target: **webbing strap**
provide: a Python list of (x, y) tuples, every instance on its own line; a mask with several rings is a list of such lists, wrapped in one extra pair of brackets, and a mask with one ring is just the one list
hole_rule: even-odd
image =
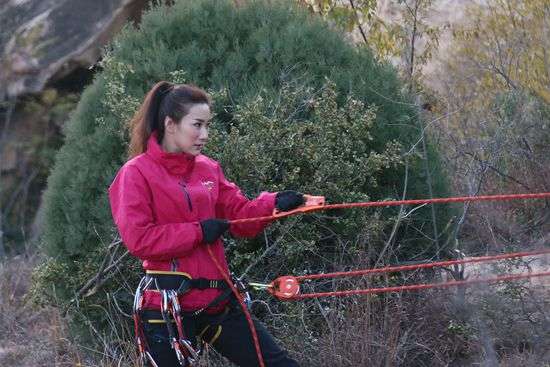
[(224, 280), (222, 279), (214, 279), (199, 278), (195, 279), (192, 279), (187, 281), (190, 285), (190, 289), (198, 289), (202, 290), (211, 288), (218, 289), (227, 289), (228, 287)]
[(161, 274), (148, 272), (145, 278), (152, 279), (152, 281), (147, 290), (156, 290), (160, 291), (165, 290), (174, 290), (179, 294), (183, 294), (192, 289), (200, 289), (198, 290), (212, 289), (227, 290), (228, 286), (223, 279), (219, 279), (197, 278), (193, 279), (177, 274), (170, 274), (167, 272)]

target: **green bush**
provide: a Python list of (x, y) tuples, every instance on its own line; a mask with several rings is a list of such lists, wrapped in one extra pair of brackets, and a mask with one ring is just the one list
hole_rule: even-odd
[[(103, 70), (83, 94), (77, 109), (65, 128), (66, 142), (59, 152), (45, 194), (47, 219), (43, 241), (45, 250), (51, 259), (37, 274), (41, 292), (65, 304), (74, 298), (76, 291), (96, 273), (107, 256), (117, 258), (108, 247), (116, 236), (107, 200), (107, 188), (126, 157), (127, 139), (126, 124), (147, 91), (157, 80), (186, 81), (208, 89), (214, 96), (215, 119), (208, 154), (221, 161), (229, 178), (237, 182), (246, 193), (252, 196), (263, 190), (290, 188), (326, 196), (333, 202), (400, 198), (407, 166), (407, 197), (427, 197), (425, 173), (417, 151), (406, 154), (418, 139), (420, 132), (416, 110), (400, 92), (401, 86), (391, 66), (376, 63), (368, 50), (355, 48), (326, 24), (290, 2), (251, 1), (237, 9), (230, 1), (203, 0), (199, 1), (178, 1), (170, 8), (158, 7), (145, 14), (139, 29), (128, 26), (116, 39), (102, 61)], [(349, 248), (348, 258), (367, 253), (375, 256), (389, 233), (397, 212), (395, 208), (380, 210), (358, 210), (289, 219), (271, 227), (266, 238), (270, 244), (279, 239), (276, 253), (280, 267), (273, 267), (273, 259), (255, 268), (258, 275), (279, 272), (304, 272), (337, 266), (331, 257), (337, 244)], [(79, 311), (97, 322), (108, 321), (108, 313), (101, 311), (111, 298), (115, 297), (123, 309), (128, 305), (128, 280), (137, 277), (136, 261), (127, 259), (114, 270), (120, 273), (99, 292), (89, 292), (78, 301)], [(426, 257), (431, 253), (432, 228), (429, 208), (421, 208), (403, 221), (395, 241), (397, 250), (392, 255), (405, 258), (422, 251)], [(227, 241), (234, 268), (240, 271), (262, 252), (259, 239), (246, 242)], [(441, 174), (435, 149), (430, 149), (435, 195), (444, 195), (445, 181)], [(446, 211), (438, 208), (439, 224), (447, 223)], [(48, 269), (64, 269), (52, 276)]]

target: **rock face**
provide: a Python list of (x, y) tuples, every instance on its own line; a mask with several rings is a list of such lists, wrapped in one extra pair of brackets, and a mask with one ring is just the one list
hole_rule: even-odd
[(94, 64), (98, 59), (101, 49), (129, 18), (137, 17), (150, 0), (4, 0), (4, 4), (0, 6), (0, 100), (42, 90), (45, 84), (67, 74), (79, 66), (88, 67)]

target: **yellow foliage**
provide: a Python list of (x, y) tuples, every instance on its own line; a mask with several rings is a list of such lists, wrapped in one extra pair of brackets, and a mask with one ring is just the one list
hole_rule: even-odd
[(521, 89), (527, 90), (546, 102), (550, 104), (550, 56), (547, 51), (550, 47), (550, 3), (546, 0), (491, 0), (485, 5), (472, 5), (467, 14), (472, 23), (454, 33), (458, 44), (457, 51), (458, 58), (470, 63), (470, 67), (474, 69), (480, 83), (476, 86), (484, 91), (491, 91), (495, 93), (506, 90)]

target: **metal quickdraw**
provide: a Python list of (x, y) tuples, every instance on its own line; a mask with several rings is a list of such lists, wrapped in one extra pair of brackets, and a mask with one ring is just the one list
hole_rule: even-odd
[(153, 367), (159, 367), (156, 363), (148, 350), (148, 348), (141, 324), (141, 319), (140, 314), (143, 303), (143, 290), (147, 287), (150, 282), (146, 283), (146, 279), (142, 278), (136, 290), (134, 299), (133, 308), (133, 315), (136, 343), (138, 347), (139, 358), (139, 362), (141, 366), (146, 366), (149, 361)]
[(197, 361), (199, 357), (201, 352), (201, 348), (194, 348), (190, 339), (186, 338), (185, 333), (183, 328), (182, 315), (181, 307), (180, 306), (177, 292), (173, 290), (167, 291), (171, 306), (170, 310), (175, 321), (177, 327), (180, 345), (184, 347), (186, 351), (190, 354), (190, 357), (187, 357), (191, 366)]
[(164, 321), (167, 327), (171, 347), (175, 351), (178, 361), (181, 366), (187, 367), (192, 365), (188, 359), (188, 355), (185, 355), (182, 350), (170, 319), (170, 303), (169, 290), (161, 290), (161, 313)]
[[(138, 348), (140, 366), (146, 366), (159, 367), (153, 358), (149, 350), (146, 337), (143, 329), (141, 316), (144, 299), (143, 290), (148, 289), (154, 279), (155, 286), (161, 295), (161, 314), (168, 331), (170, 344), (175, 353), (180, 365), (184, 367), (191, 367), (196, 364), (201, 353), (201, 349), (195, 349), (191, 341), (187, 339), (184, 333), (182, 318), (182, 312), (178, 297), (178, 292), (174, 290), (166, 290), (160, 289), (155, 278), (151, 278), (143, 277), (140, 282), (136, 290), (133, 305), (133, 317), (136, 343)], [(174, 329), (174, 321), (177, 329), (177, 335)]]

